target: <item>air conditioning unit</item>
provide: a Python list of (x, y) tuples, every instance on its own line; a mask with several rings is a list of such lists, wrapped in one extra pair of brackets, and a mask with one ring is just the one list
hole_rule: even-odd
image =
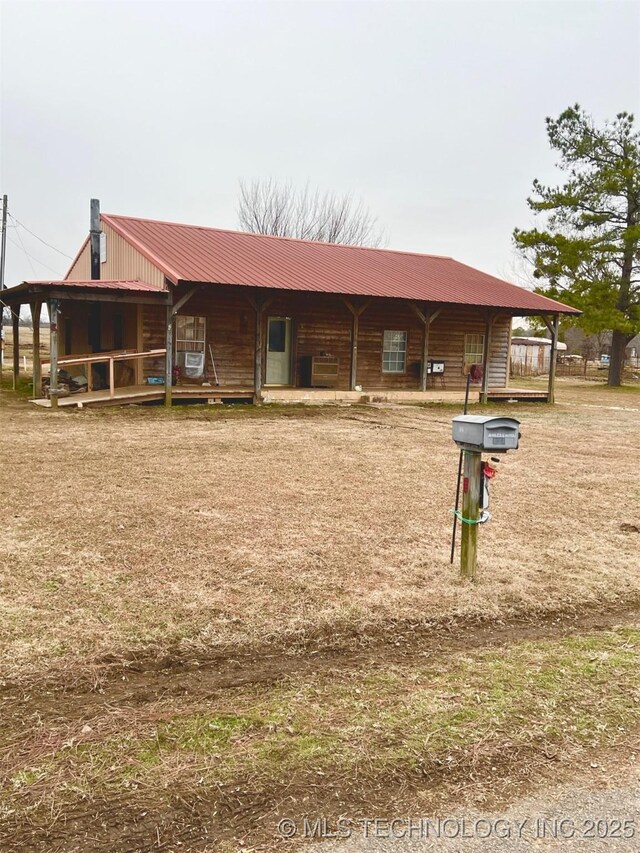
[(181, 369), (185, 376), (193, 378), (201, 377), (204, 373), (205, 355), (203, 352), (177, 352), (177, 364)]

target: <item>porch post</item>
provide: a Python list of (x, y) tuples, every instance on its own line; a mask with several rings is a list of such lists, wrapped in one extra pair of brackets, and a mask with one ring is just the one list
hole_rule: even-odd
[(33, 348), (33, 368), (32, 372), (33, 390), (33, 395), (34, 399), (40, 398), (41, 392), (41, 369), (40, 346), (40, 328), (41, 308), (42, 302), (39, 300), (30, 303), (30, 308), (32, 320)]
[(356, 389), (357, 381), (357, 354), (359, 330), (359, 313), (354, 312), (352, 318), (352, 343), (351, 362), (350, 385), (350, 390), (354, 391)]
[(59, 299), (50, 299), (48, 303), (50, 320), (50, 374), (49, 395), (52, 408), (58, 408), (58, 323)]
[(493, 322), (493, 318), (488, 312), (485, 319), (483, 358), (483, 375), (480, 402), (487, 404), (489, 387), (489, 369), (490, 359), (491, 331)]
[(172, 386), (173, 364), (173, 306), (171, 301), (166, 307), (166, 340), (165, 344), (166, 348), (165, 367), (165, 406), (171, 407), (172, 403)]
[(428, 383), (428, 367), (429, 345), (429, 338), (431, 318), (430, 318), (428, 313), (425, 312), (425, 317), (423, 327), (423, 346), (421, 372), (421, 391), (426, 392)]
[(424, 392), (427, 390), (428, 378), (428, 367), (429, 339), (430, 325), (432, 318), (429, 314), (427, 307), (423, 310), (415, 303), (410, 303), (410, 307), (423, 325), (423, 341), (422, 358), (420, 376), (420, 390)]
[(259, 406), (262, 402), (262, 363), (263, 341), (263, 304), (258, 296), (254, 303), (256, 314), (255, 359), (254, 368), (254, 390), (255, 404)]
[(547, 403), (555, 403), (555, 379), (557, 360), (557, 349), (559, 326), (559, 313), (553, 314), (553, 322), (549, 327), (551, 331), (552, 339), (550, 358)]
[(423, 392), (427, 390), (428, 382), (428, 375), (429, 337), (431, 324), (441, 313), (441, 308), (429, 311), (429, 306), (426, 304), (423, 311), (417, 304), (412, 302), (409, 306), (424, 326), (423, 339), (422, 361), (420, 379), (420, 388)]
[(358, 306), (354, 306), (348, 299), (343, 298), (343, 301), (351, 313), (352, 317), (351, 350), (350, 391), (356, 390), (357, 380), (357, 361), (358, 349), (359, 319), (361, 314), (365, 311), (369, 304), (370, 300)]
[(12, 320), (13, 342), (12, 346), (13, 354), (13, 390), (17, 390), (20, 366), (19, 341), (19, 336), (20, 304), (17, 304), (11, 308)]

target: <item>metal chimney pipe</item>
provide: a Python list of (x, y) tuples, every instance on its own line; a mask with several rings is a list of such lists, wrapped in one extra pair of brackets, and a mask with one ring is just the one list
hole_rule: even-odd
[(100, 203), (98, 199), (91, 199), (90, 206), (90, 241), (91, 263), (91, 280), (100, 280)]

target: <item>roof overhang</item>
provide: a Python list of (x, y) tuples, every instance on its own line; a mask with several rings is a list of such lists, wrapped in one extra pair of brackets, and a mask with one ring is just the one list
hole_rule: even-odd
[(441, 308), (473, 308), (486, 312), (514, 317), (530, 317), (551, 316), (558, 314), (576, 317), (582, 315), (582, 311), (538, 294), (534, 294), (539, 302), (540, 308), (493, 304), (487, 301), (476, 301), (459, 300), (440, 301), (390, 294), (373, 294), (364, 289), (360, 292), (354, 288), (347, 290), (326, 290), (281, 288), (238, 281), (234, 282), (197, 281), (179, 278), (176, 283), (177, 288), (194, 287), (236, 287), (264, 291), (270, 296), (277, 298), (287, 294), (301, 296), (328, 296), (343, 299), (376, 299), (399, 300), (424, 306), (428, 306), (430, 310)]
[(6, 305), (17, 305), (53, 299), (84, 301), (92, 301), (166, 304), (170, 298), (169, 291), (160, 289), (148, 283), (135, 280), (87, 280), (79, 281), (57, 280), (45, 280), (41, 281), (25, 281), (18, 285), (4, 290), (0, 294), (0, 300)]

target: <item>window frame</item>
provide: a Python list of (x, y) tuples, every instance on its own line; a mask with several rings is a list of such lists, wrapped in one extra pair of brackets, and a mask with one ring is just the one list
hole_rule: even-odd
[[(176, 318), (174, 351), (176, 355), (180, 352), (189, 352), (206, 353), (206, 317), (203, 315), (195, 315), (177, 314)], [(188, 320), (196, 320), (202, 322), (202, 338), (195, 338), (190, 339), (183, 337), (179, 337), (179, 328), (181, 323)], [(185, 346), (187, 344), (192, 346)]]
[[(407, 371), (409, 334), (407, 330), (395, 329), (384, 329), (382, 336), (382, 347), (381, 366), (382, 374), (387, 375), (406, 375)], [(390, 354), (397, 355), (401, 353), (403, 356), (402, 369), (390, 369), (385, 366), (385, 355)], [(404, 338), (404, 349), (387, 349), (386, 344), (387, 335), (402, 335)]]
[[(472, 364), (483, 364), (484, 359), (485, 337), (484, 333), (465, 333), (463, 355), (463, 364), (462, 362), (463, 373), (466, 373)], [(473, 357), (467, 355), (471, 350), (473, 353)], [(471, 339), (478, 339), (478, 343), (470, 340)], [(479, 354), (479, 358), (475, 357)]]

